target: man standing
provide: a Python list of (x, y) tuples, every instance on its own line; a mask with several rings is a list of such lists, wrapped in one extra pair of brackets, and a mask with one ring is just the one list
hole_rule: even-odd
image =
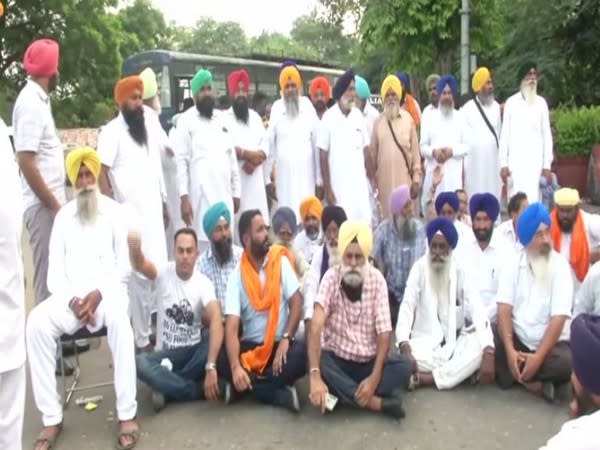
[[(125, 206), (130, 219), (141, 232), (144, 243), (144, 253), (158, 264), (165, 264), (167, 260), (167, 252), (163, 218), (164, 198), (160, 188), (164, 185), (160, 159), (160, 147), (162, 140), (158, 133), (163, 131), (147, 125), (142, 101), (143, 87), (142, 80), (136, 75), (119, 80), (115, 87), (115, 100), (120, 110), (119, 115), (104, 127), (98, 137), (98, 154), (102, 162), (102, 172), (98, 183), (103, 194), (113, 198)], [(150, 316), (152, 309), (152, 282), (140, 274), (134, 273), (129, 280), (129, 293), (131, 314), (137, 348), (147, 351), (151, 349), (150, 338)]]
[(562, 255), (570, 264), (572, 272), (574, 285), (574, 294), (576, 295), (582, 282), (585, 278), (591, 265), (591, 256), (592, 250), (600, 245), (600, 216), (596, 214), (591, 214), (582, 210), (578, 190), (570, 188), (562, 188), (554, 193), (554, 201), (556, 206), (551, 215), (552, 220), (551, 233), (554, 250)]
[(494, 378), (494, 344), (489, 322), (471, 278), (464, 264), (453, 253), (459, 238), (454, 226), (447, 218), (437, 218), (428, 224), (426, 228), (429, 250), (411, 269), (404, 297), (400, 308), (396, 330), (396, 339), (401, 351), (413, 361), (416, 374), (414, 379), (415, 385), (434, 385), (440, 390), (453, 388), (479, 371), (480, 380), (484, 383), (492, 383)]
[(295, 237), (294, 245), (303, 255), (307, 262), (310, 264), (312, 260), (314, 252), (323, 244), (323, 236), (321, 232), (321, 219), (323, 211), (323, 207), (320, 200), (316, 196), (312, 196), (305, 199), (300, 206), (300, 213), (303, 225), (303, 230)]
[(419, 105), (416, 100), (411, 93), (411, 87), (410, 78), (407, 72), (400, 71), (395, 74), (402, 84), (402, 86), (404, 95), (402, 101), (402, 107), (409, 113), (417, 127), (421, 124), (421, 110)]
[(228, 129), (226, 124), (214, 109), (215, 101), (212, 87), (213, 81), (211, 72), (205, 69), (200, 69), (190, 83), (191, 92), (194, 98), (196, 107), (190, 109), (180, 117), (176, 137), (175, 149), (179, 182), (179, 191), (181, 198), (181, 211), (182, 217), (187, 226), (194, 228), (198, 236), (200, 253), (209, 247), (209, 238), (204, 232), (202, 225), (203, 216), (210, 206), (222, 201), (227, 205), (232, 215), (239, 210), (241, 193), (240, 176), (232, 132)]
[(226, 376), (233, 385), (237, 393), (251, 392), (255, 398), (263, 403), (283, 407), (296, 413), (301, 409), (294, 383), (306, 373), (306, 349), (303, 343), (294, 340), (302, 315), (302, 300), (297, 279), (290, 264), (287, 250), (279, 246), (271, 247), (267, 228), (258, 210), (249, 210), (240, 215), (239, 232), (244, 250), (239, 266), (231, 275), (227, 288), (225, 312), (226, 316), (226, 345), (230, 368)]
[(249, 108), (249, 90), (251, 81), (247, 72), (242, 69), (231, 73), (227, 78), (229, 93), (232, 98), (232, 106), (224, 114), (225, 126), (231, 135), (239, 165), (241, 189), (240, 207), (238, 213), (251, 209), (259, 209), (268, 224), (269, 213), (265, 187), (263, 167), (268, 153), (268, 144), (267, 135), (260, 118), (256, 112)]
[(422, 176), (419, 143), (415, 124), (409, 113), (403, 110), (400, 105), (403, 89), (397, 77), (389, 74), (382, 83), (381, 96), (384, 106), (384, 110), (375, 123), (370, 146), (373, 168), (377, 184), (383, 219), (390, 219), (392, 215), (389, 209), (391, 192), (397, 187), (403, 185), (410, 185), (411, 199), (416, 199), (419, 193)]
[[(85, 326), (92, 334), (105, 326), (112, 359), (119, 426), (118, 448), (134, 448), (139, 438), (139, 429), (135, 418), (137, 413), (134, 338), (128, 314), (127, 282), (131, 269), (129, 262), (127, 244), (127, 227), (122, 206), (99, 192), (96, 183), (101, 170), (101, 163), (97, 152), (89, 147), (70, 151), (66, 161), (67, 175), (75, 190), (75, 198), (60, 209), (56, 216), (50, 240), (48, 282), (50, 297), (35, 307), (27, 318), (27, 350), (35, 405), (42, 415), (43, 428), (35, 444), (35, 450), (52, 448), (63, 427), (63, 409), (56, 387), (54, 356), (57, 348), (56, 340), (63, 334), (73, 334)], [(138, 97), (141, 102), (141, 88)]]
[[(264, 174), (268, 192), (270, 197), (278, 200), (278, 206), (286, 206), (290, 208), (297, 214), (302, 201), (309, 196), (314, 195), (321, 197), (322, 192), (320, 188), (322, 184), (318, 150), (316, 146), (316, 131), (319, 120), (312, 105), (309, 100), (300, 94), (302, 87), (302, 79), (295, 65), (287, 65), (280, 71), (279, 82), (282, 93), (282, 99), (277, 101), (273, 106), (268, 133), (269, 139), (269, 153)], [(276, 166), (275, 185), (271, 181), (271, 170)]]
[(439, 81), (437, 87), (439, 98), (439, 104), (437, 109), (432, 111), (429, 117), (430, 120), (421, 127), (421, 152), (426, 161), (426, 173), (424, 185), (424, 192), (428, 191), (432, 183), (433, 173), (436, 167), (441, 167), (443, 175), (441, 182), (436, 192), (453, 191), (463, 188), (463, 161), (468, 151), (468, 146), (464, 134), (464, 125), (460, 112), (455, 109), (455, 98), (457, 94), (457, 83), (453, 75), (445, 75)]
[(329, 205), (340, 205), (348, 216), (349, 220), (354, 220), (371, 223), (372, 214), (369, 189), (370, 166), (368, 149), (369, 145), (365, 122), (359, 110), (354, 106), (355, 96), (355, 90), (354, 73), (350, 70), (341, 75), (334, 87), (334, 95), (335, 105), (327, 111), (323, 117), (317, 140), (317, 146), (320, 150), (321, 167), (326, 200)]
[(380, 114), (376, 108), (372, 106), (369, 100), (371, 96), (371, 91), (367, 82), (363, 77), (356, 75), (355, 77), (356, 99), (356, 106), (361, 111), (366, 122), (368, 136), (371, 138), (375, 122)]
[(437, 84), (440, 80), (440, 76), (434, 73), (428, 76), (425, 82), (425, 86), (428, 93), (429, 103), (424, 109), (422, 113), (422, 117), (421, 122), (424, 122), (427, 114), (436, 109), (438, 105), (438, 101)]
[(369, 264), (368, 258), (371, 253), (372, 235), (369, 225), (357, 222), (345, 222), (339, 231), (339, 247), (343, 262), (329, 269), (324, 278), (316, 299), (308, 336), (310, 379), (310, 399), (312, 404), (325, 413), (329, 391), (345, 403), (400, 419), (405, 417), (400, 391), (407, 388), (410, 380), (410, 362), (401, 355), (389, 355), (392, 329), (388, 304), (386, 283), (380, 272)]
[(2, 357), (0, 364), (0, 404), (3, 405), (0, 414), (0, 448), (10, 450), (21, 450), (26, 384), (25, 361), (26, 357), (24, 329), (25, 325), (25, 308), (24, 275), (21, 244), (23, 220), (23, 197), (18, 172), (7, 128), (4, 122), (0, 118), (0, 183), (3, 199), (0, 205), (0, 262), (1, 269), (0, 276), (0, 353)]
[(502, 182), (499, 174), (500, 168), (498, 149), (501, 126), (500, 108), (494, 97), (494, 88), (490, 72), (486, 67), (480, 67), (474, 74), (472, 80), (472, 89), (476, 95), (464, 105), (461, 110), (465, 123), (465, 132), (469, 147), (469, 153), (465, 159), (464, 175), (466, 191), (471, 195), (486, 192), (492, 193), (497, 199), (501, 200)]
[(552, 250), (550, 213), (542, 203), (531, 203), (518, 219), (517, 232), (525, 251), (507, 265), (501, 276), (497, 298), (498, 306), (498, 327), (495, 331), (497, 380), (500, 387), (506, 389), (518, 382), (528, 391), (549, 401), (554, 400), (555, 386), (569, 382), (571, 372), (571, 357), (568, 340), (569, 336), (568, 324), (573, 304), (573, 285), (568, 262), (559, 254)]
[(310, 88), (310, 95), (312, 103), (319, 119), (321, 119), (328, 108), (328, 103), (330, 102), (332, 94), (332, 88), (327, 78), (323, 76), (318, 76), (311, 81)]
[(509, 98), (504, 105), (502, 133), (500, 139), (500, 162), (502, 179), (507, 185), (509, 197), (520, 191), (525, 193), (531, 202), (537, 202), (540, 197), (540, 174), (547, 178), (548, 184), (552, 182), (551, 164), (553, 159), (553, 146), (548, 107), (545, 99), (537, 94), (537, 81), (538, 75), (536, 63), (525, 63), (519, 71), (520, 91)]

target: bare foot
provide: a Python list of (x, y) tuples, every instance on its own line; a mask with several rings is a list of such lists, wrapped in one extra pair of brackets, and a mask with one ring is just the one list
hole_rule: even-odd
[(119, 427), (118, 448), (125, 450), (133, 449), (136, 445), (138, 441), (139, 437), (139, 427), (136, 420), (132, 419), (127, 421), (119, 421)]
[(574, 399), (570, 402), (569, 407), (569, 415), (571, 419), (576, 419), (579, 415), (579, 404), (577, 400), (578, 399)]
[(54, 447), (55, 442), (62, 430), (62, 424), (53, 426), (43, 427), (38, 436), (35, 442), (34, 446), (34, 450), (48, 450)]
[(419, 372), (418, 375), (419, 382), (419, 386), (433, 386), (435, 385), (435, 381), (432, 373), (430, 372)]

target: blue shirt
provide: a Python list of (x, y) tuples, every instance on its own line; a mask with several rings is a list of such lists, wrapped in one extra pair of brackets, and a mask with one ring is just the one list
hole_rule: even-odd
[[(225, 303), (225, 315), (237, 316), (241, 318), (243, 329), (243, 336), (241, 340), (258, 343), (263, 343), (269, 312), (257, 312), (252, 306), (242, 283), (241, 277), (240, 266), (239, 265), (231, 275), (228, 282), (227, 287)], [(276, 336), (278, 342), (284, 332), (288, 317), (288, 300), (299, 290), (300, 285), (289, 261), (285, 256), (282, 256), (281, 263), (281, 295), (279, 317)], [(266, 258), (260, 270), (259, 275), (261, 281), (261, 285), (264, 293), (265, 273), (265, 267), (268, 259)]]

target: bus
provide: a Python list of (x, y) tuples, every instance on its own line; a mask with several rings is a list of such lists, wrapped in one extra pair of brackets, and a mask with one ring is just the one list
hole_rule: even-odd
[[(234, 57), (186, 53), (163, 50), (152, 50), (136, 54), (126, 59), (123, 63), (122, 72), (124, 76), (140, 74), (145, 68), (149, 67), (156, 73), (159, 89), (159, 94), (162, 108), (161, 123), (165, 129), (169, 129), (172, 116), (182, 110), (184, 99), (190, 97), (190, 81), (200, 68), (210, 69), (213, 76), (213, 87), (217, 98), (228, 94), (226, 83), (227, 77), (231, 72), (242, 68), (248, 71), (251, 79), (250, 93), (261, 92), (273, 99), (279, 96), (279, 73), (283, 59), (261, 55), (251, 55), (247, 57)], [(298, 68), (302, 76), (304, 92), (308, 92), (308, 88), (312, 79), (319, 75), (326, 76), (333, 85), (344, 71), (342, 68), (315, 62), (296, 60)]]

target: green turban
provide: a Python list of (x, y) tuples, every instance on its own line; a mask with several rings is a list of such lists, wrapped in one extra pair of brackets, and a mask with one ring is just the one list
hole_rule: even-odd
[(191, 81), (190, 86), (191, 92), (193, 96), (194, 96), (207, 85), (212, 85), (212, 74), (209, 70), (205, 69), (200, 69), (195, 75)]
[(210, 207), (205, 213), (203, 217), (203, 228), (205, 233), (209, 239), (221, 219), (224, 219), (229, 225), (231, 222), (231, 213), (227, 206), (224, 202), (218, 202)]

